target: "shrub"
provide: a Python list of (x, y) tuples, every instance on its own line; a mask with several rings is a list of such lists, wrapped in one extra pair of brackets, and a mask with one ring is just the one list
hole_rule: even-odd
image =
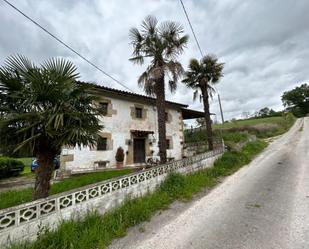
[(123, 162), (124, 160), (124, 151), (122, 147), (118, 147), (115, 158), (117, 162)]
[(6, 157), (0, 157), (0, 178), (4, 178), (12, 176), (16, 176), (19, 175), (20, 172), (22, 172), (25, 166), (21, 161), (14, 159)]

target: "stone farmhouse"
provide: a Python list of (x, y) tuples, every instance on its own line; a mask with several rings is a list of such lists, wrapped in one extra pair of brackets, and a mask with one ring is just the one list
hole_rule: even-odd
[[(124, 166), (137, 166), (145, 164), (147, 158), (153, 157), (157, 156), (159, 151), (158, 144), (158, 131), (156, 106), (154, 98), (142, 95), (114, 89), (89, 83), (86, 83), (94, 88), (93, 93), (99, 96), (100, 100), (99, 104), (105, 114), (100, 118), (104, 126), (103, 130), (99, 134), (99, 138), (95, 147), (69, 148), (64, 148), (61, 157), (61, 162), (62, 168), (66, 171), (76, 172), (93, 171), (106, 168), (111, 168), (115, 167), (116, 163), (115, 157), (118, 147), (123, 147), (125, 156)], [(181, 159), (183, 155), (184, 132), (183, 134), (183, 120), (203, 117), (203, 112), (187, 109), (188, 105), (167, 101), (166, 104), (166, 123), (167, 153), (168, 159)]]

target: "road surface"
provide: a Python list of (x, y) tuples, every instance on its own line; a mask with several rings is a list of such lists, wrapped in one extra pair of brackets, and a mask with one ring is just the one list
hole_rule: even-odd
[(115, 241), (109, 249), (239, 249), (243, 248), (250, 249), (284, 249), (288, 248), (295, 249), (309, 249), (309, 118), (298, 120), (288, 133), (276, 140), (259, 156), (249, 165), (243, 168), (233, 175), (225, 179), (225, 181), (208, 194), (195, 201), (187, 208), (168, 219), (163, 215), (151, 220), (145, 227), (145, 231), (134, 230), (125, 237)]

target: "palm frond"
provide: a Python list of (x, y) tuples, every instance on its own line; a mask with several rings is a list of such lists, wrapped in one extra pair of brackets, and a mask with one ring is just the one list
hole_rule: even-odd
[(154, 78), (151, 77), (148, 70), (147, 70), (139, 77), (138, 82), (139, 87), (143, 88), (144, 92), (148, 95), (150, 96), (154, 96), (155, 94), (155, 86), (156, 82)]
[(172, 79), (175, 83), (183, 76), (184, 72), (184, 70), (182, 66), (179, 62), (171, 60), (166, 63), (165, 66), (166, 73), (170, 73), (172, 75)]
[(143, 88), (147, 95), (155, 95), (154, 87), (159, 79), (164, 81), (164, 76), (171, 74), (171, 79), (168, 84), (171, 91), (175, 91), (177, 82), (182, 76), (184, 71), (180, 63), (176, 60), (178, 55), (181, 54), (188, 41), (188, 36), (183, 35), (184, 30), (181, 24), (169, 21), (164, 22), (159, 25), (157, 19), (152, 16), (147, 16), (142, 23), (141, 30), (135, 28), (131, 29), (129, 35), (133, 49), (132, 58), (128, 59), (137, 64), (143, 64), (147, 58), (151, 61), (146, 71), (140, 77), (138, 81), (139, 86)]
[(13, 72), (17, 72), (20, 74), (28, 73), (28, 72), (37, 67), (28, 59), (28, 58), (22, 55), (16, 54), (18, 55), (14, 55), (7, 58), (4, 65), (5, 65), (6, 68)]
[(199, 71), (200, 69), (200, 64), (198, 60), (193, 58), (193, 59), (190, 60), (189, 65), (189, 69), (192, 71)]
[(198, 97), (199, 95), (199, 91), (196, 89), (193, 93), (193, 98), (194, 102)]
[(146, 17), (142, 22), (142, 33), (146, 33), (152, 35), (156, 33), (157, 31), (157, 25), (158, 21), (157, 21), (156, 17), (150, 15)]
[(0, 98), (1, 102), (0, 107), (1, 112), (0, 129), (1, 142), (3, 141), (17, 150), (23, 147), (28, 147), (34, 150), (38, 141), (47, 140), (57, 149), (64, 145), (74, 146), (77, 144), (82, 144), (86, 145), (93, 142), (97, 132), (103, 127), (99, 123), (98, 116), (100, 112), (93, 104), (95, 97), (89, 93), (85, 86), (78, 85), (74, 82), (78, 75), (76, 68), (72, 63), (61, 59), (52, 59), (45, 62), (39, 67), (36, 66), (23, 56), (8, 58), (6, 64), (0, 68)]
[(129, 61), (132, 61), (133, 63), (143, 65), (144, 63), (144, 56), (140, 55), (138, 56), (137, 56), (129, 58)]
[(173, 93), (176, 91), (177, 87), (177, 82), (173, 80), (169, 80), (168, 84), (170, 92)]
[(66, 60), (62, 58), (51, 58), (44, 62), (41, 66), (41, 68), (58, 79), (63, 80), (70, 80), (74, 81), (78, 79), (79, 75), (77, 72), (77, 69), (72, 62)]
[(143, 37), (142, 35), (137, 28), (131, 28), (129, 32), (129, 38), (131, 41), (131, 43), (135, 45), (135, 44), (139, 44), (143, 41)]

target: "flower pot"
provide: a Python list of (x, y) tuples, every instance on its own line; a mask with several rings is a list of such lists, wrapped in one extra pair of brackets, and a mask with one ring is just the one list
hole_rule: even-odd
[(118, 169), (123, 167), (123, 162), (116, 162), (116, 168), (118, 168)]

